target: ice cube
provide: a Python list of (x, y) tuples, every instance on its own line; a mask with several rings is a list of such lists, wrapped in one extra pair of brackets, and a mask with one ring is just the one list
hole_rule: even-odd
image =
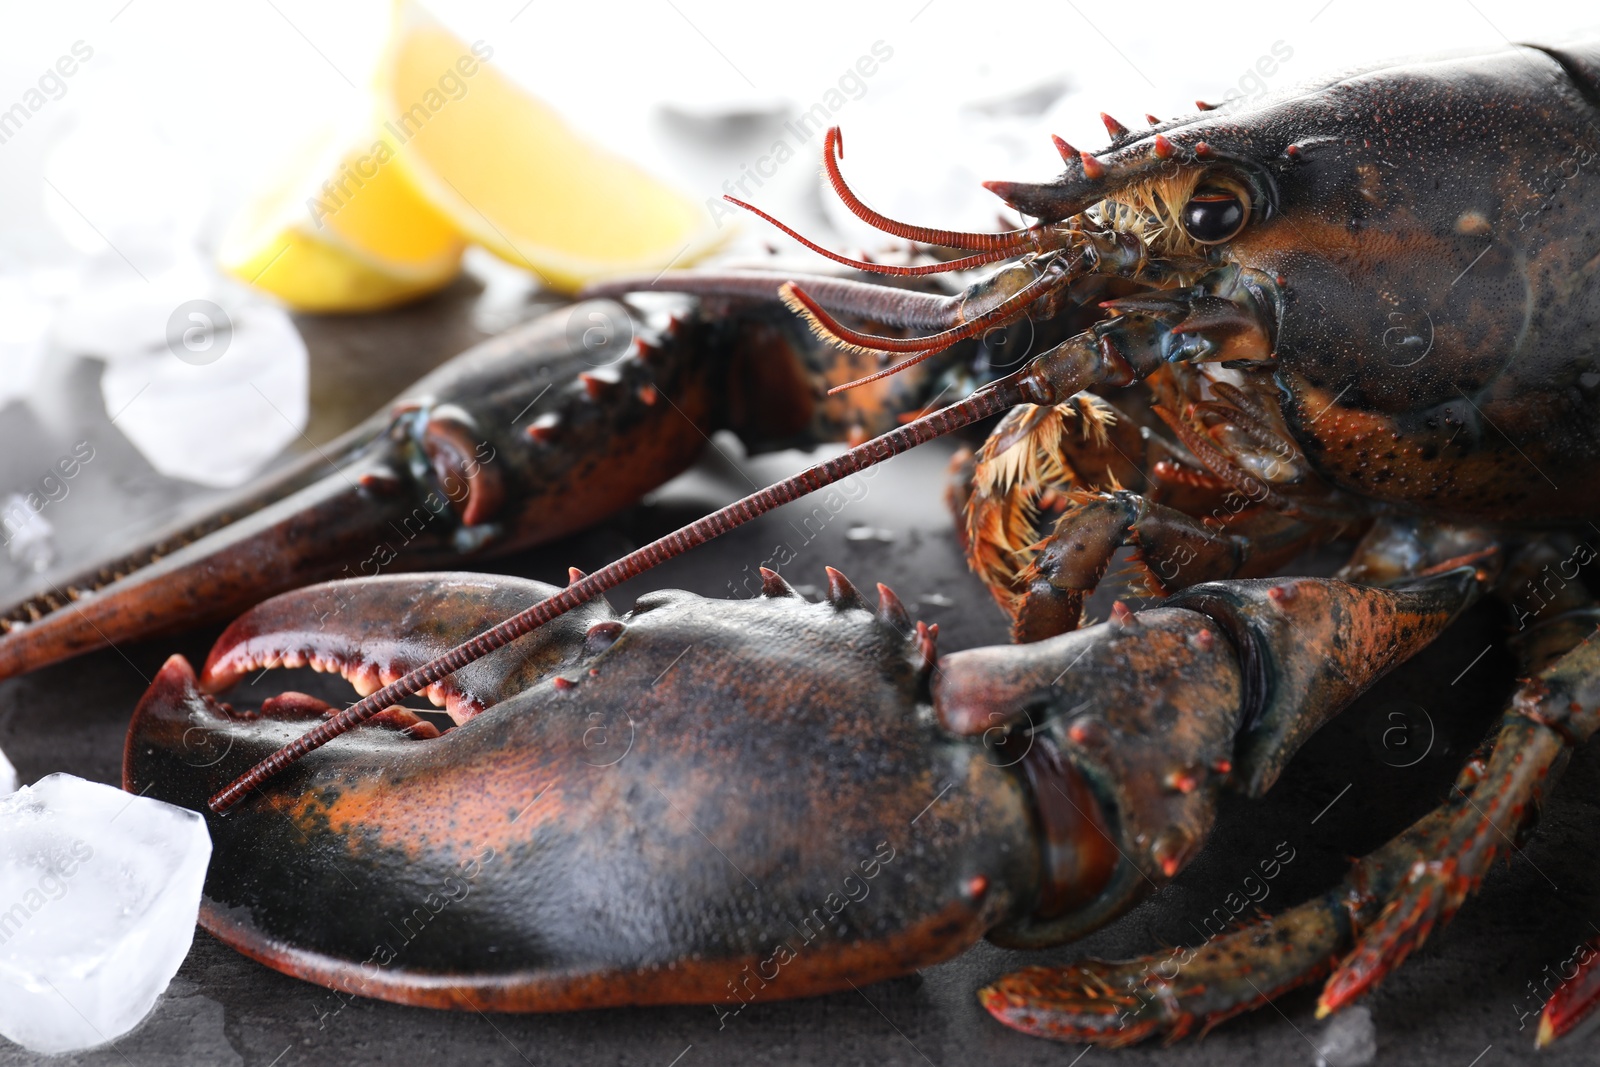
[(0, 1034), (37, 1052), (58, 1053), (103, 1044), (131, 1030), (151, 1009), (189, 951), (211, 846), (204, 820), (193, 812), (58, 772), (0, 799)]
[(309, 414), (309, 361), (307, 349), (288, 312), (250, 291), (214, 278), (212, 288), (160, 309), (164, 341), (109, 363), (100, 381), (107, 415), (157, 471), (167, 476), (219, 487), (241, 485), (290, 443), (302, 437)]
[(1370, 1009), (1359, 1005), (1341, 1011), (1332, 1018), (1316, 1039), (1317, 1056), (1316, 1061), (1317, 1067), (1363, 1067), (1374, 1060), (1376, 1053), (1376, 1032)]

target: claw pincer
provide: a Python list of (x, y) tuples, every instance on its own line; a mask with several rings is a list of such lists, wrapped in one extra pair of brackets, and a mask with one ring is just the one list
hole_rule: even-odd
[[(704, 442), (697, 421), (707, 418), (712, 361), (696, 365), (665, 331), (612, 302), (591, 302), (572, 311), (600, 308), (617, 331), (637, 336), (631, 347), (595, 355), (569, 343), (564, 316), (548, 316), (493, 339), (450, 361), (361, 425), (281, 474), (217, 504), (206, 517), (172, 528), (118, 560), (54, 582), (66, 595), (44, 594), (0, 614), (0, 678), (112, 643), (152, 636), (231, 616), (273, 594), (317, 581), (446, 565), (551, 539), (591, 525), (690, 464)], [(584, 384), (603, 356), (611, 387), (597, 398)], [(655, 403), (647, 389), (669, 390), (679, 407)], [(614, 463), (612, 476), (597, 481), (594, 468)]]
[[(943, 730), (927, 713), (928, 660), (891, 594), (874, 613), (851, 590), (819, 606), (774, 586), (778, 595), (719, 603), (676, 591), (648, 595), (621, 619), (597, 601), (482, 660), (438, 698), (482, 710), (430, 741), (368, 726), (332, 742), (211, 825), (219, 857), (209, 876), (202, 922), (220, 937), (271, 967), (363, 995), (434, 1006), (553, 1010), (627, 1003), (708, 1002), (734, 1010), (746, 1000), (811, 994), (903, 973), (956, 954), (1031, 898), (1038, 865), (1023, 784), (976, 745)], [(130, 787), (203, 811), (208, 793), (304, 725), (231, 712), (206, 692), (288, 656), (363, 679), (406, 670), (506, 611), (550, 591), (534, 582), (472, 574), (335, 583), (279, 597), (244, 617), (226, 634), (198, 679), (181, 657), (170, 660), (141, 704), (129, 734), (125, 772)]]
[(101, 566), (55, 579), (44, 593), (0, 610), (0, 679), (113, 643), (155, 636), (230, 617), (274, 594), (319, 581), (466, 565), (582, 531), (628, 506), (690, 466), (719, 428), (739, 434), (752, 451), (797, 447), (892, 429), (901, 411), (923, 407), (938, 394), (945, 362), (883, 386), (869, 401), (816, 399), (829, 381), (855, 375), (864, 357), (845, 357), (815, 339), (772, 296), (710, 311), (675, 296), (648, 310), (610, 300), (590, 300), (531, 321), (451, 359), (360, 426), (289, 469), (214, 505), (206, 516), (178, 525)]
[[(1411, 651), (1404, 640), (1376, 648), (1359, 624), (1331, 667), (1299, 664), (1292, 629), (1268, 617), (1287, 612), (1302, 626), (1379, 614), (1413, 621), (1417, 642), (1441, 628), (1476, 592), (1469, 570), (1389, 592), (1306, 578), (1291, 598), (1270, 596), (1270, 581), (1202, 585), (1183, 604), (1134, 613), (1032, 645), (975, 649), (935, 659), (930, 628), (910, 625), (900, 601), (883, 586), (876, 611), (835, 571), (826, 602), (810, 604), (770, 571), (761, 597), (717, 602), (675, 590), (645, 595), (620, 618), (599, 600), (542, 627), (439, 683), (428, 694), (457, 724), (432, 737), (415, 710), (358, 728), (315, 751), (222, 816), (206, 808), (208, 795), (332, 706), (302, 693), (272, 698), (257, 712), (239, 712), (217, 698), (247, 695), (268, 667), (312, 667), (371, 689), (552, 590), (532, 581), (462, 573), (333, 582), (277, 597), (246, 614), (223, 635), (198, 677), (181, 656), (169, 660), (136, 711), (127, 742), (124, 787), (205, 812), (216, 847), (200, 921), (217, 936), (267, 965), (353, 993), (428, 1006), (540, 1011), (640, 1003), (711, 1003), (724, 1013), (753, 1000), (805, 996), (905, 973), (955, 955), (983, 936), (1018, 947), (1059, 943), (1109, 921), (1185, 865), (1203, 844), (1248, 726), (1280, 739), (1254, 760), (1272, 768), (1306, 733), (1283, 725), (1322, 718)], [(1298, 700), (1274, 684), (1285, 673), (1304, 685)]]

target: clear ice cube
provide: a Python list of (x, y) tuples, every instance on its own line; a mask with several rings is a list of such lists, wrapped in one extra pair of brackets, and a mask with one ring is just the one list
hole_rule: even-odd
[(58, 772), (0, 799), (0, 1034), (37, 1052), (56, 1053), (100, 1045), (128, 1032), (150, 1011), (189, 951), (211, 846), (204, 820), (197, 813)]

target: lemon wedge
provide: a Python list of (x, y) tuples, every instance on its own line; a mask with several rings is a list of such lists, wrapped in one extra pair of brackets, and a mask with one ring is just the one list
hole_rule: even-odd
[(509, 262), (533, 271), (549, 286), (569, 291), (602, 277), (687, 264), (717, 246), (720, 234), (699, 206), (641, 170), (581, 138), (561, 118), (488, 63), (494, 51), (482, 41), (470, 47), (413, 3), (397, 3), (394, 35), (378, 80), (378, 130), (414, 187), (461, 231)]
[(374, 310), (405, 302), (447, 285), (459, 271), (465, 242), (457, 230), (414, 190), (382, 139), (375, 136), (342, 137), (330, 129), (311, 139), (284, 170), (237, 218), (219, 247), (219, 264), (232, 276), (274, 294), (296, 311), (347, 312)]

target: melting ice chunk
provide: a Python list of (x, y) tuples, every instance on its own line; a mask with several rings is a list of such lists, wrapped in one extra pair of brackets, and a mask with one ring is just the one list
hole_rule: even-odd
[(131, 1029), (148, 1013), (189, 951), (211, 846), (204, 820), (193, 812), (58, 772), (0, 799), (0, 1034), (37, 1052), (58, 1053), (106, 1043)]
[(1373, 1062), (1376, 1054), (1376, 1032), (1370, 1009), (1359, 1005), (1341, 1011), (1334, 1016), (1316, 1039), (1317, 1054), (1316, 1067), (1362, 1067)]

